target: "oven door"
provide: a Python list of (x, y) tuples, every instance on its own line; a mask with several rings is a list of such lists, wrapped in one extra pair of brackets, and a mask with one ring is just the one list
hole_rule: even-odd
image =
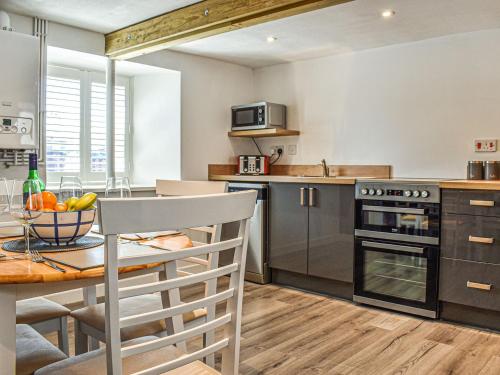
[(247, 106), (245, 107), (234, 107), (232, 110), (232, 130), (244, 130), (265, 128), (265, 106)]
[(439, 244), (439, 228), (440, 224), (439, 213), (439, 204), (431, 203), (419, 203), (387, 201), (359, 200), (357, 203), (357, 222), (355, 234), (358, 236), (391, 240), (432, 244), (436, 245)]
[(405, 312), (433, 318), (437, 318), (437, 298), (439, 247), (424, 245), (403, 245), (399, 243), (356, 238), (355, 255), (354, 300), (360, 302)]

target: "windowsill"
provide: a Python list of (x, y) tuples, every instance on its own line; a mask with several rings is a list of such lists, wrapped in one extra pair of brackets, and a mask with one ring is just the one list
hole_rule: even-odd
[[(104, 193), (107, 186), (103, 185), (84, 185), (83, 188), (85, 192), (89, 192)], [(153, 186), (152, 186), (131, 185), (131, 191), (134, 192), (151, 191), (155, 191), (157, 187)], [(58, 184), (54, 184), (56, 185), (48, 183), (46, 189), (55, 193), (59, 191), (59, 186)]]

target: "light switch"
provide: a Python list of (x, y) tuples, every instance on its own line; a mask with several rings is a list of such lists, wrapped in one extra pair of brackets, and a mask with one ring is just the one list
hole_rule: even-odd
[(287, 154), (290, 155), (296, 155), (297, 151), (297, 145), (295, 144), (291, 144), (287, 145)]

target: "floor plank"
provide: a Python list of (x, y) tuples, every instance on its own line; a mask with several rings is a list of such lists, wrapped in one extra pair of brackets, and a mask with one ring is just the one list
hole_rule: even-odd
[[(263, 374), (276, 375), (300, 374), (305, 375), (391, 375), (400, 374), (417, 375), (426, 374), (500, 375), (500, 334), (390, 312), (274, 285), (259, 285), (249, 283), (245, 285), (240, 374), (257, 375)], [(183, 297), (188, 301), (203, 292), (202, 286), (182, 292)], [(201, 340), (190, 343), (189, 348), (200, 348)], [(48, 335), (49, 339), (56, 343), (56, 335)], [(73, 349), (73, 339), (70, 335), (70, 344)], [(74, 329), (71, 322), (70, 333)], [(215, 358), (220, 362), (220, 355)]]

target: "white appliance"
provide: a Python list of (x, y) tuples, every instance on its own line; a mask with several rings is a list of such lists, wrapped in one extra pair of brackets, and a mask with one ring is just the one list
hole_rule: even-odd
[(11, 31), (0, 30), (0, 74), (1, 78), (0, 91), (0, 149), (9, 149), (18, 150), (35, 149), (39, 147), (39, 137), (37, 119), (38, 107), (39, 61), (39, 41), (36, 37)]

